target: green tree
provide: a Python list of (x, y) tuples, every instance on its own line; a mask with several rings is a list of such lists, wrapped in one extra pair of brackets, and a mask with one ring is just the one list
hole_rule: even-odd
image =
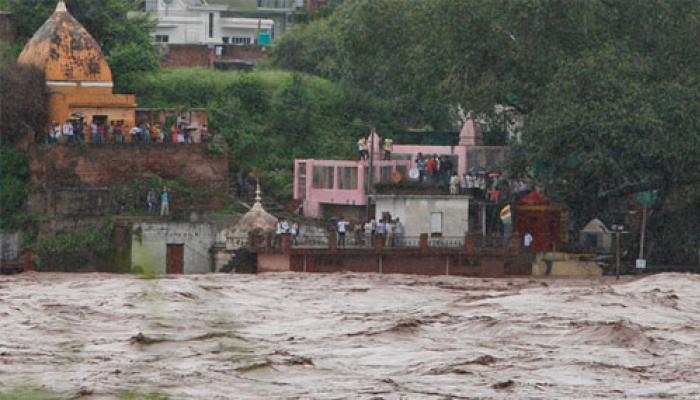
[(360, 0), (341, 4), (328, 18), (318, 19), (282, 37), (273, 51), (271, 63), (275, 66), (318, 75), (328, 79), (339, 80), (358, 94), (364, 94), (369, 102), (370, 96), (385, 103), (393, 115), (394, 123), (402, 128), (429, 125), (439, 128), (452, 127), (452, 120), (448, 117), (451, 110), (437, 86), (439, 75), (437, 70), (438, 64), (432, 63), (425, 55), (423, 26), (418, 23), (420, 15), (430, 8), (429, 2), (418, 2), (407, 0), (392, 0), (380, 1)]
[(20, 228), (25, 220), (26, 213), (24, 209), (26, 194), (26, 187), (29, 176), (28, 165), (26, 157), (11, 144), (4, 144), (0, 146), (0, 231), (15, 230)]
[(700, 87), (695, 79), (662, 81), (655, 77), (655, 60), (611, 47), (594, 52), (584, 53), (580, 59), (563, 67), (546, 87), (538, 106), (525, 127), (521, 154), (527, 154), (522, 160), (530, 165), (545, 165), (547, 172), (540, 177), (551, 195), (569, 205), (579, 223), (606, 212), (614, 204), (627, 201), (628, 195), (653, 189), (657, 194), (657, 200), (652, 209), (650, 226), (652, 233), (662, 223), (657, 217), (676, 205), (670, 200), (690, 186), (700, 187), (700, 174), (696, 167), (700, 160)]
[(159, 68), (158, 57), (156, 50), (150, 43), (131, 43), (118, 45), (113, 49), (108, 58), (108, 62), (113, 73), (113, 79), (115, 83), (115, 90), (120, 91), (126, 90), (126, 86), (130, 80), (132, 74), (138, 74), (155, 70)]
[(32, 66), (18, 65), (13, 62), (0, 66), (0, 142), (5, 143), (12, 143), (15, 139), (23, 137), (31, 133), (39, 135), (43, 133), (47, 122), (48, 94), (45, 81), (44, 72)]

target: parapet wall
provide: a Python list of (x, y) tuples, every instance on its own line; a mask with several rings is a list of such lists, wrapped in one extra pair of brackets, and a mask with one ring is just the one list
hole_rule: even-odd
[[(28, 210), (33, 214), (41, 217), (37, 227), (39, 237), (49, 237), (54, 235), (84, 231), (102, 226), (110, 215), (118, 215), (132, 212), (145, 213), (147, 190), (144, 185), (134, 187), (134, 181), (139, 182), (150, 176), (177, 181), (190, 188), (188, 192), (173, 190), (170, 197), (171, 215), (186, 217), (190, 211), (204, 211), (224, 208), (228, 203), (228, 159), (225, 155), (210, 154), (205, 144), (131, 144), (127, 145), (92, 145), (85, 147), (74, 145), (31, 146), (28, 153), (32, 186), (28, 198)], [(126, 187), (135, 193), (125, 192)]]
[(162, 68), (203, 67), (211, 67), (216, 61), (235, 60), (240, 60), (256, 62), (264, 58), (266, 54), (264, 50), (257, 46), (221, 45), (216, 46), (221, 47), (222, 51), (221, 55), (217, 57), (215, 48), (199, 44), (160, 44), (161, 61), (160, 62)]

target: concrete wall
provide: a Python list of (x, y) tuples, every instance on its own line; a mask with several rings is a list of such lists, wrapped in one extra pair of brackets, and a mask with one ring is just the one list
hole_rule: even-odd
[(290, 257), (284, 254), (266, 253), (258, 253), (258, 272), (282, 272), (291, 270), (290, 265)]
[(559, 276), (582, 277), (595, 277), (603, 275), (603, 270), (598, 264), (592, 261), (583, 261), (573, 254), (549, 252), (550, 253), (539, 253), (532, 265), (532, 275), (537, 276)]
[(215, 48), (206, 45), (194, 44), (160, 44), (159, 49), (161, 58), (160, 63), (162, 68), (189, 67), (210, 67), (213, 61), (237, 59), (256, 62), (261, 60), (266, 56), (266, 52), (256, 45), (249, 46), (227, 45), (222, 45), (222, 53), (220, 57), (216, 57)]
[(392, 218), (399, 217), (405, 228), (405, 236), (417, 236), (423, 233), (431, 233), (431, 213), (442, 213), (442, 237), (462, 237), (468, 230), (469, 198), (464, 196), (440, 196), (400, 195), (392, 196), (376, 196), (375, 218), (379, 220), (385, 212), (391, 213)]
[[(422, 254), (410, 251), (388, 251), (382, 254), (377, 254), (370, 251), (342, 252), (337, 253), (297, 252), (288, 257), (289, 270), (297, 272), (319, 272), (323, 273), (342, 272), (371, 273), (391, 273), (433, 275), (447, 275), (493, 277), (500, 277), (508, 275), (530, 275), (530, 269), (526, 259), (520, 255), (510, 255), (494, 253), (490, 254), (470, 254), (452, 249), (451, 251)], [(258, 257), (260, 271), (276, 272), (282, 269), (271, 269), (267, 265), (261, 266), (260, 259), (265, 263), (275, 255), (275, 265), (286, 266), (283, 261), (278, 261), (279, 254), (265, 255), (261, 253)]]
[(184, 244), (184, 273), (205, 273), (212, 272), (212, 265), (209, 251), (215, 240), (216, 234), (215, 229), (212, 225), (204, 223), (135, 223), (132, 230), (131, 265), (133, 271), (139, 270), (145, 273), (164, 274), (166, 270), (166, 249), (168, 244)]
[(0, 233), (0, 261), (14, 261), (20, 258), (20, 235), (17, 231), (16, 233)]

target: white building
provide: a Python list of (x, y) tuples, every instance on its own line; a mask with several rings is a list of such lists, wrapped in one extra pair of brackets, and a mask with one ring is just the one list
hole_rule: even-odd
[(144, 222), (135, 224), (132, 229), (131, 268), (133, 272), (153, 274), (174, 274), (207, 273), (212, 272), (213, 268), (210, 251), (216, 240), (216, 231), (213, 225), (206, 223), (178, 223), (174, 222), (164, 223), (153, 223)]
[(274, 34), (274, 19), (230, 17), (229, 4), (216, 4), (216, 0), (146, 0), (146, 11), (152, 13), (157, 18), (157, 26), (152, 34), (156, 42), (175, 44), (194, 44), (217, 45), (225, 44), (246, 45), (258, 44), (258, 37), (267, 35), (270, 39)]
[(388, 214), (394, 219), (399, 218), (405, 228), (405, 237), (416, 237), (425, 232), (432, 236), (462, 238), (469, 230), (469, 215), (470, 197), (460, 195), (408, 195), (398, 194), (396, 195), (375, 195), (375, 217), (378, 221)]

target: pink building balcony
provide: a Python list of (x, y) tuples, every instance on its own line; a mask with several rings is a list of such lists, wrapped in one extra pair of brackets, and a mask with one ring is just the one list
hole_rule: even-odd
[[(367, 188), (369, 177), (370, 161), (336, 160), (323, 160), (304, 159), (295, 161), (294, 172), (294, 198), (302, 200), (304, 215), (319, 218), (324, 215), (323, 206), (345, 206), (366, 207), (368, 203)], [(411, 165), (411, 160), (374, 160), (373, 165), (373, 183), (382, 183), (389, 182), (396, 176), (406, 177)]]

